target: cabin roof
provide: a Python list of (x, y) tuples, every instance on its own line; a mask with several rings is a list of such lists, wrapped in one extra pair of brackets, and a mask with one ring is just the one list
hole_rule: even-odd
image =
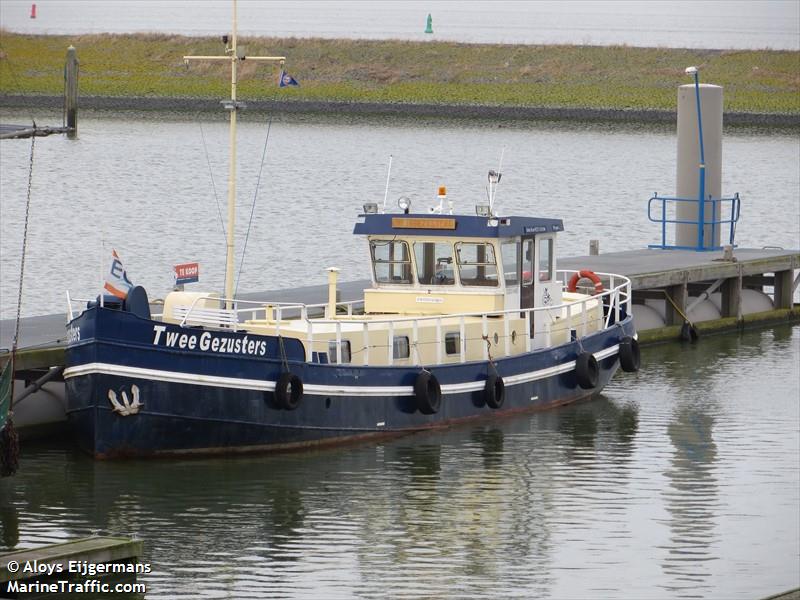
[(421, 236), (470, 238), (502, 238), (563, 231), (563, 223), (561, 219), (509, 216), (491, 218), (473, 215), (421, 214), (365, 214), (359, 215), (360, 220), (356, 223), (353, 233), (359, 235)]

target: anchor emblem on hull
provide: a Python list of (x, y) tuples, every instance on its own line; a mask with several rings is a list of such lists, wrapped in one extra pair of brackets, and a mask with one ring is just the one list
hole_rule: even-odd
[(136, 415), (144, 404), (139, 401), (139, 388), (135, 384), (131, 386), (133, 401), (129, 401), (127, 393), (124, 389), (120, 391), (121, 399), (121, 404), (118, 400), (116, 392), (110, 388), (108, 391), (108, 397), (110, 402), (113, 407), (113, 411), (123, 416)]

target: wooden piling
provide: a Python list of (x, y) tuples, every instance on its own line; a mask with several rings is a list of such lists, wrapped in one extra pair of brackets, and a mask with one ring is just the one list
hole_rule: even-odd
[(66, 136), (70, 139), (75, 139), (77, 135), (78, 84), (79, 64), (77, 59), (76, 50), (71, 44), (67, 50), (65, 69), (64, 107), (66, 120), (66, 124), (69, 129)]

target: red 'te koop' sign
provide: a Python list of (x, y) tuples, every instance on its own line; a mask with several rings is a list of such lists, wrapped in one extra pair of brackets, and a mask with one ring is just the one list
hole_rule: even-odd
[(199, 263), (194, 262), (192, 263), (187, 263), (175, 265), (174, 268), (175, 281), (176, 285), (182, 285), (188, 283), (194, 283), (199, 281)]

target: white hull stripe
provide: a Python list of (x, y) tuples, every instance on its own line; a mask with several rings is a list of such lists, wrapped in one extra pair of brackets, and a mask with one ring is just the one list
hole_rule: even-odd
[[(65, 379), (92, 374), (111, 375), (175, 383), (272, 392), (275, 388), (275, 381), (258, 380), (204, 375), (124, 366), (105, 363), (88, 363), (66, 369), (62, 375)], [(338, 396), (414, 396), (413, 386), (335, 386), (303, 383), (304, 392), (311, 395)], [(506, 386), (512, 386), (547, 378), (556, 375), (569, 372), (575, 369), (575, 360), (541, 370), (509, 376), (503, 379)], [(454, 384), (441, 385), (443, 395), (471, 392), (482, 390), (486, 384), (483, 380)], [(613, 346), (594, 354), (597, 361), (602, 360), (618, 353), (618, 346)]]

